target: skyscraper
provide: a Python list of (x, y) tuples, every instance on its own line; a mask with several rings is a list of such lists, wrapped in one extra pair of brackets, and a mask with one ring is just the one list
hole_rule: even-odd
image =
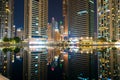
[(34, 38), (32, 37), (37, 36), (46, 37), (46, 32), (48, 20), (48, 0), (24, 0), (24, 24), (25, 38)]
[(65, 33), (64, 33), (67, 37), (68, 35), (68, 13), (67, 15), (68, 11), (67, 13), (68, 0), (63, 0), (63, 11), (64, 23)]
[(98, 27), (98, 37), (103, 37), (107, 39), (105, 40), (112, 40), (119, 39), (120, 38), (119, 31), (119, 22), (120, 24), (119, 15), (120, 13), (119, 8), (119, 4), (120, 6), (119, 2), (120, 4), (119, 0), (100, 0), (98, 1), (97, 2), (97, 6), (98, 20), (98, 25), (97, 23)]
[(67, 25), (68, 27), (68, 36), (69, 38), (73, 38), (78, 37), (76, 38), (83, 37), (94, 37), (95, 27), (95, 23), (94, 23), (95, 21), (94, 17), (95, 13), (94, 9), (95, 5), (94, 0), (88, 0), (90, 1), (86, 0), (64, 0), (63, 5), (64, 3), (63, 11), (64, 9), (63, 13), (64, 11), (64, 17), (65, 15), (64, 20), (66, 22), (64, 22), (66, 26), (65, 25), (65, 29)]
[(13, 20), (14, 6), (14, 0), (0, 0), (0, 39), (1, 39), (6, 36), (6, 37), (11, 38), (12, 36)]

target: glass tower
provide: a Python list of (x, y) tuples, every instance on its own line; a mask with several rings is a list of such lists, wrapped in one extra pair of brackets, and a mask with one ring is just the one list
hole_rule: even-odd
[[(66, 14), (66, 16), (64, 15), (65, 16), (65, 20), (67, 16), (67, 18), (68, 30), (68, 34), (69, 38), (73, 38), (78, 37), (76, 38), (83, 37), (94, 37), (95, 27), (95, 17), (94, 19), (95, 15), (95, 7), (94, 9), (95, 5), (94, 0), (88, 0), (90, 1), (86, 0), (69, 0), (67, 1), (68, 0), (64, 1), (64, 5), (66, 1), (66, 3), (65, 7), (67, 7), (66, 9), (64, 8), (64, 13), (65, 15)], [(66, 10), (66, 11), (67, 12), (65, 14), (65, 11)]]
[(48, 0), (24, 0), (24, 24), (25, 34), (25, 38), (33, 38), (35, 36), (39, 36), (46, 37), (46, 32), (48, 20)]

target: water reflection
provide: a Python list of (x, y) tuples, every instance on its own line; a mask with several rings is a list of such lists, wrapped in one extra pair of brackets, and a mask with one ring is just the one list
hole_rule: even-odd
[(99, 47), (93, 46), (85, 46), (77, 47), (73, 46), (69, 47), (47, 47), (35, 46), (31, 47), (32, 46), (28, 47), (20, 48), (20, 51), (15, 53), (14, 51), (8, 51), (5, 53), (1, 48), (0, 53), (0, 72), (5, 76), (12, 80), (120, 80), (120, 49), (115, 47), (109, 47), (103, 46)]

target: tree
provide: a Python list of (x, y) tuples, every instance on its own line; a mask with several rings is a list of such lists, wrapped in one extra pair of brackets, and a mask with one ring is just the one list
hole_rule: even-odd
[(15, 42), (18, 43), (22, 40), (18, 37), (14, 37)]
[(3, 39), (4, 42), (9, 42), (9, 38), (5, 37)]
[(3, 48), (2, 52), (3, 51), (5, 53), (9, 52), (8, 51), (12, 52), (12, 48)]
[(14, 50), (14, 53), (16, 53), (20, 52), (20, 48), (16, 47)]
[(117, 40), (113, 39), (112, 42), (117, 42)]
[(102, 37), (101, 37), (97, 39), (101, 41), (103, 42), (106, 42), (107, 41), (106, 38)]
[(8, 51), (8, 48), (4, 48), (1, 50), (5, 53), (9, 52)]

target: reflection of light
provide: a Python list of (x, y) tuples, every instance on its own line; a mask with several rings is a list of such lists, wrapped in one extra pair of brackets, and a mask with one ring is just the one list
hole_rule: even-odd
[(45, 42), (41, 41), (30, 41), (29, 44), (45, 44)]
[(115, 42), (116, 45), (120, 44), (120, 42)]
[(38, 56), (36, 56), (35, 59), (38, 59)]
[(33, 48), (37, 49), (41, 48), (45, 48), (47, 46), (29, 46), (29, 48)]
[(80, 51), (80, 53), (83, 53), (83, 51)]
[(76, 48), (74, 49), (73, 50), (73, 51), (78, 52), (80, 50)]
[(68, 54), (64, 54), (65, 57), (68, 57)]
[(58, 57), (60, 56), (56, 56), (54, 57), (56, 62), (57, 60), (58, 62)]
[(17, 59), (20, 59), (20, 56), (16, 56)]
[(54, 71), (54, 68), (52, 66), (51, 70)]
[(60, 60), (62, 62), (65, 60), (62, 60), (64, 59)]
[(120, 48), (120, 42), (115, 42), (115, 47)]

